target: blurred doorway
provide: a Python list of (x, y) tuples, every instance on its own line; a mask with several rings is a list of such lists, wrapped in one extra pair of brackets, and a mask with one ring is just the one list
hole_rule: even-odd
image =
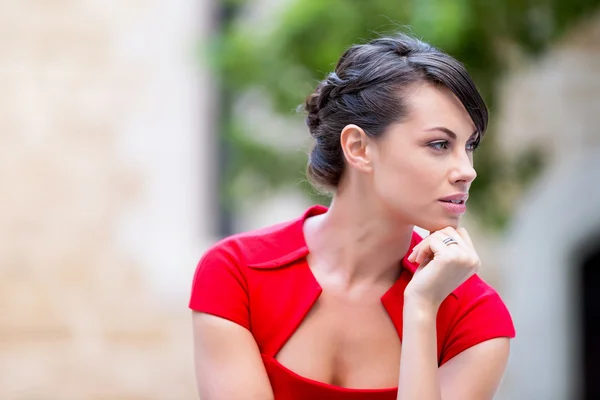
[(582, 329), (581, 354), (583, 377), (582, 400), (595, 400), (600, 399), (600, 240), (596, 240), (592, 246), (591, 251), (585, 252), (582, 264), (580, 287), (581, 291)]

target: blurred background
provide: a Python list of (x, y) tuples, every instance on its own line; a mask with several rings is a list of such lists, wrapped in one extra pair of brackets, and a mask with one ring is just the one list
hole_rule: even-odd
[(0, 400), (102, 399), (197, 399), (193, 371), (190, 314), (187, 304), (193, 271), (204, 250), (225, 235), (297, 217), (311, 204), (329, 200), (312, 192), (303, 175), (310, 140), (301, 115), (294, 111), (349, 45), (400, 29), (436, 45), (465, 63), (490, 107), (491, 127), (474, 158), (478, 172), (465, 221), (483, 261), (482, 277), (498, 289), (513, 314), (517, 330), (509, 367), (498, 399), (549, 400), (600, 399), (600, 2), (596, 0), (411, 0), (234, 0), (125, 0), (109, 3), (97, 0), (0, 0)]

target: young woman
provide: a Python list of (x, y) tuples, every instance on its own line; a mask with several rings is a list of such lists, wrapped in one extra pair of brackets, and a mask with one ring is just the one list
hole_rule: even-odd
[[(197, 379), (201, 400), (395, 400), (477, 400), (492, 399), (503, 377), (509, 353), (509, 341), (515, 334), (510, 314), (496, 291), (476, 275), (480, 262), (467, 231), (459, 225), (475, 174), (472, 157), (486, 130), (487, 107), (461, 63), (428, 44), (402, 34), (351, 47), (342, 56), (336, 67), (306, 100), (307, 124), (315, 143), (308, 162), (308, 176), (317, 187), (331, 191), (333, 199), (329, 208), (314, 205), (296, 220), (226, 238), (211, 248), (198, 264), (191, 293)], [(424, 240), (413, 230), (415, 225), (432, 232)]]

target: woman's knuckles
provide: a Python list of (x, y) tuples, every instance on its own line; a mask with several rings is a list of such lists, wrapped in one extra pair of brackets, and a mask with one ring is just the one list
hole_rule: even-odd
[(444, 266), (451, 267), (459, 269), (463, 269), (467, 271), (474, 270), (478, 270), (481, 264), (481, 263), (478, 257), (463, 253), (464, 252), (459, 252), (451, 253), (449, 252), (444, 254), (440, 254), (435, 258)]

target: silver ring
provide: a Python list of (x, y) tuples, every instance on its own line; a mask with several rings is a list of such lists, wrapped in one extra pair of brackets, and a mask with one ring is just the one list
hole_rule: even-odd
[(451, 237), (447, 237), (447, 238), (443, 240), (443, 243), (448, 246), (450, 246), (452, 244), (457, 244), (458, 246), (458, 242), (455, 239)]

